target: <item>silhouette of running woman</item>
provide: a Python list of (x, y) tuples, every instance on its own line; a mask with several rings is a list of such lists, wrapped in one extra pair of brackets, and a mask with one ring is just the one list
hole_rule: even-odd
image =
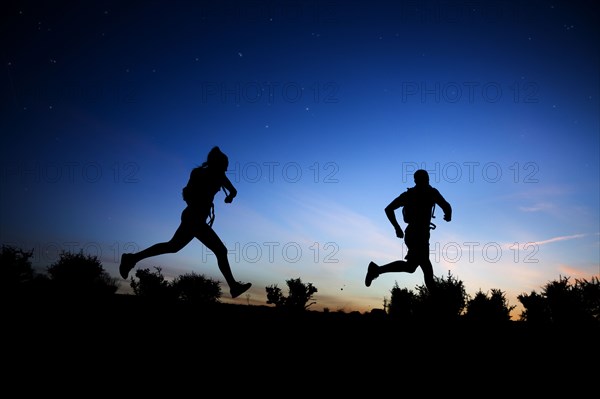
[(224, 202), (230, 204), (238, 192), (225, 174), (229, 164), (228, 157), (216, 146), (209, 151), (206, 162), (192, 170), (187, 184), (183, 191), (183, 198), (188, 206), (181, 212), (181, 222), (170, 241), (155, 244), (137, 253), (124, 253), (121, 258), (119, 271), (122, 278), (127, 279), (129, 273), (138, 262), (146, 258), (168, 253), (176, 253), (186, 246), (193, 238), (197, 239), (215, 254), (219, 268), (230, 288), (231, 298), (236, 298), (251, 287), (251, 283), (241, 283), (234, 279), (227, 256), (227, 248), (212, 228), (214, 217), (214, 197), (222, 188), (226, 195)]
[[(415, 186), (396, 197), (385, 209), (386, 216), (395, 229), (397, 238), (403, 238), (408, 250), (404, 261), (399, 260), (380, 266), (373, 262), (369, 263), (365, 280), (365, 284), (368, 288), (374, 279), (383, 273), (396, 272), (414, 273), (419, 265), (423, 271), (425, 284), (429, 290), (434, 290), (435, 285), (433, 268), (429, 258), (429, 247), (430, 229), (434, 229), (435, 225), (431, 223), (434, 206), (438, 205), (444, 212), (444, 220), (450, 223), (452, 215), (452, 209), (450, 205), (439, 192), (429, 184), (429, 176), (427, 170), (419, 169), (414, 174)], [(394, 211), (403, 206), (404, 221), (408, 224), (404, 233), (398, 222)]]

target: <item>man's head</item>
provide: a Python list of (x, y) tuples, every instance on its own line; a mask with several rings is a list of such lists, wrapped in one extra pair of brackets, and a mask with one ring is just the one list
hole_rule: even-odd
[(429, 184), (429, 176), (427, 171), (423, 169), (418, 169), (414, 174), (414, 179), (415, 185), (420, 186)]

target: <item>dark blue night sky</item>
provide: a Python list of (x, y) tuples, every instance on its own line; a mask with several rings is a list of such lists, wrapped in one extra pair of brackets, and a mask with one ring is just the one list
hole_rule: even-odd
[[(171, 238), (184, 205), (180, 194), (192, 168), (203, 162), (209, 149), (218, 144), (230, 157), (229, 176), (240, 193), (231, 205), (217, 198), (215, 228), (230, 250), (232, 269), (242, 280), (252, 281), (251, 302), (265, 304), (265, 287), (298, 277), (318, 287), (317, 306), (350, 311), (379, 308), (395, 282), (410, 289), (422, 283), (422, 273), (382, 276), (370, 289), (363, 286), (368, 261), (401, 259), (405, 248), (386, 219), (382, 208), (411, 185), (415, 168), (429, 169), (434, 184), (454, 206), (454, 221), (439, 227), (432, 235), (432, 259), (436, 275), (454, 274), (464, 282), (468, 292), (502, 288), (512, 305), (518, 305), (516, 297), (563, 275), (586, 279), (600, 274), (600, 163), (598, 7), (594, 1), (301, 1), (39, 2), (15, 1), (2, 5), (1, 154), (0, 241), (35, 250), (34, 266), (42, 268), (55, 261), (61, 250), (80, 250), (100, 256), (106, 269), (116, 277), (120, 254)], [(181, 252), (142, 261), (141, 267), (161, 266), (167, 278), (194, 271), (221, 280), (214, 256), (194, 241)]]

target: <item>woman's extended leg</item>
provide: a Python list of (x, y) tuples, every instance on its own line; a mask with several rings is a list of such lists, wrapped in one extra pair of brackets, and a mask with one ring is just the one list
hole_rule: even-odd
[(119, 270), (120, 274), (126, 280), (130, 271), (135, 267), (136, 263), (146, 258), (168, 253), (176, 253), (188, 244), (194, 237), (192, 232), (182, 223), (169, 241), (155, 244), (137, 253), (126, 253), (122, 255)]

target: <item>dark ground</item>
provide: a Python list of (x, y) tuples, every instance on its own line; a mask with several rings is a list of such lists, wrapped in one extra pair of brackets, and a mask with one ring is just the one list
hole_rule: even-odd
[[(384, 314), (304, 312), (295, 316), (271, 307), (221, 304), (207, 308), (176, 304), (144, 303), (134, 296), (116, 295), (101, 303), (61, 300), (36, 301), (7, 307), (4, 320), (5, 364), (12, 373), (4, 373), (5, 381), (14, 382), (29, 375), (39, 376), (45, 387), (65, 389), (75, 382), (101, 390), (108, 388), (102, 381), (122, 388), (157, 393), (164, 389), (170, 395), (184, 385), (203, 393), (208, 386), (224, 395), (251, 390), (257, 394), (281, 394), (296, 396), (307, 390), (307, 394), (355, 395), (379, 392), (391, 394), (390, 390), (409, 386), (412, 392), (443, 392), (450, 390), (486, 394), (516, 391), (540, 395), (545, 391), (555, 394), (563, 390), (570, 395), (587, 386), (597, 392), (600, 376), (600, 329), (585, 327), (532, 327), (518, 321), (499, 325), (433, 321), (409, 323), (391, 319)], [(27, 384), (20, 381), (19, 387), (32, 393), (41, 387), (37, 384)]]

